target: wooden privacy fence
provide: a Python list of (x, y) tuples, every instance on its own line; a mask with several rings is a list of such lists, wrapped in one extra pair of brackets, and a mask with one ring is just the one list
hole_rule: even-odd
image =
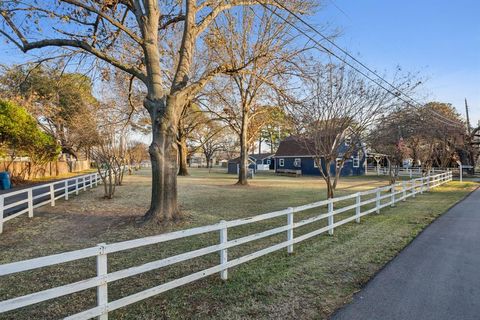
[[(0, 313), (9, 311), (96, 287), (97, 306), (70, 316), (65, 319), (89, 319), (95, 317), (107, 320), (109, 312), (148, 298), (208, 276), (218, 273), (223, 280), (228, 279), (228, 269), (278, 250), (286, 248), (288, 253), (292, 253), (295, 244), (326, 232), (333, 234), (335, 228), (352, 221), (360, 222), (361, 217), (374, 212), (379, 213), (381, 209), (411, 197), (452, 180), (451, 171), (432, 176), (423, 177), (375, 189), (264, 214), (249, 218), (230, 221), (222, 221), (216, 224), (127, 241), (109, 244), (101, 243), (94, 247), (6, 264), (0, 265), (0, 277), (12, 274), (92, 257), (96, 257), (96, 276), (91, 278), (14, 298), (0, 302)], [(219, 235), (219, 243), (129, 268), (108, 273), (108, 255), (113, 253), (217, 231)], [(206, 255), (212, 253), (219, 253), (218, 264), (208, 268), (121, 298), (114, 301), (109, 301), (108, 288), (109, 283)], [(230, 260), (228, 258), (228, 249), (281, 233), (285, 234), (286, 240), (249, 254)], [(285, 225), (257, 233), (229, 240), (229, 229), (279, 217), (285, 217)], [(294, 237), (294, 229), (325, 219), (327, 223), (325, 226)], [(326, 205), (326, 212), (301, 220), (295, 221), (296, 214), (307, 210), (324, 208)], [(335, 222), (335, 215), (352, 212), (351, 216)], [(351, 205), (339, 206), (346, 200), (354, 201)]]
[(53, 182), (2, 194), (0, 196), (0, 233), (3, 233), (3, 224), (8, 221), (21, 215), (27, 213), (30, 218), (33, 217), (33, 209), (49, 204), (55, 207), (55, 200), (62, 198), (68, 200), (70, 194), (74, 193), (78, 195), (79, 191), (96, 186), (101, 179), (98, 173), (93, 173), (68, 179)]

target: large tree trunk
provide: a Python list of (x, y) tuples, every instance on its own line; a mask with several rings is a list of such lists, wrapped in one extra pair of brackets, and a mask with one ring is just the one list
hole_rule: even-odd
[(178, 143), (179, 153), (179, 170), (178, 175), (183, 176), (188, 176), (189, 174), (188, 170), (187, 155), (187, 149), (186, 140), (185, 138), (181, 138), (180, 143)]
[(151, 201), (150, 207), (144, 216), (144, 221), (156, 220), (163, 223), (181, 218), (181, 214), (178, 208), (177, 199), (177, 192), (178, 152), (176, 132), (177, 122), (174, 112), (173, 106), (168, 104), (176, 103), (168, 100), (166, 106), (162, 101), (154, 102), (146, 101), (150, 104), (149, 110), (152, 122), (152, 142), (149, 148), (149, 152), (151, 160), (152, 176)]
[(248, 183), (247, 179), (248, 167), (248, 141), (247, 137), (248, 133), (248, 119), (245, 113), (242, 120), (242, 128), (240, 136), (240, 162), (239, 175), (237, 185), (247, 185)]

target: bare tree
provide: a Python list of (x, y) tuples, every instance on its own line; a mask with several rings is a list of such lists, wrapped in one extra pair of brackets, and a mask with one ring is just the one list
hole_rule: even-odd
[(97, 111), (97, 116), (95, 122), (89, 123), (96, 126), (97, 132), (97, 140), (95, 146), (91, 149), (92, 158), (96, 163), (99, 174), (104, 183), (105, 193), (104, 197), (108, 199), (112, 199), (114, 195), (117, 186), (122, 185), (125, 169), (125, 165), (127, 165), (127, 152), (128, 148), (127, 135), (129, 129), (126, 125), (124, 114), (122, 109), (115, 108), (115, 100), (106, 100), (101, 105)]
[(187, 140), (192, 137), (196, 130), (198, 130), (204, 126), (207, 125), (210, 120), (207, 116), (204, 111), (200, 109), (198, 105), (192, 102), (188, 104), (188, 106), (183, 111), (179, 121), (177, 142), (179, 150), (179, 170), (178, 175), (183, 176), (189, 175), (188, 170), (187, 158), (188, 154)]
[[(143, 103), (150, 116), (152, 125), (152, 143), (149, 149), (152, 165), (152, 194), (150, 207), (144, 218), (144, 222), (153, 218), (164, 221), (181, 218), (177, 203), (177, 167), (178, 147), (176, 143), (178, 120), (186, 104), (208, 83), (219, 74), (234, 73), (246, 68), (244, 64), (238, 65), (220, 63), (216, 60), (209, 61), (198, 78), (191, 79), (192, 62), (195, 58), (196, 48), (201, 42), (201, 37), (221, 13), (237, 6), (256, 5), (258, 0), (193, 0), (161, 2), (156, 0), (96, 1), (62, 0), (41, 2), (34, 0), (14, 0), (0, 3), (0, 14), (3, 19), (0, 32), (5, 38), (25, 52), (41, 48), (56, 47), (78, 50), (89, 57), (93, 57), (125, 72), (145, 85), (147, 93)], [(172, 47), (170, 33), (181, 31), (181, 36), (174, 46), (179, 50), (175, 60), (165, 59), (167, 49)], [(55, 25), (57, 27), (49, 29), (48, 36), (39, 37), (41, 26)], [(288, 1), (288, 6), (294, 8), (298, 1)], [(274, 6), (275, 2), (259, 0)]]
[[(368, 140), (368, 135), (372, 133), (371, 129), (381, 116), (388, 113), (399, 105), (397, 97), (375, 84), (369, 82), (354, 71), (342, 65), (328, 64), (324, 65), (319, 64), (312, 66), (311, 73), (305, 80), (303, 97), (306, 97), (299, 107), (293, 108), (292, 115), (296, 122), (299, 143), (303, 144), (308, 152), (312, 155), (327, 186), (327, 196), (330, 198), (334, 196), (334, 191), (340, 178), (341, 171), (346, 161), (350, 159), (355, 151), (363, 153), (363, 143)], [(393, 82), (403, 92), (410, 92), (419, 83), (413, 83), (411, 75), (401, 76), (397, 75)]]
[[(395, 183), (398, 177), (399, 170), (406, 158), (412, 157), (414, 153), (413, 149), (409, 147), (409, 141), (414, 141), (413, 136), (415, 129), (415, 124), (417, 121), (417, 114), (410, 108), (399, 108), (398, 110), (394, 110), (386, 116), (382, 116), (376, 124), (369, 137), (368, 143), (373, 150), (384, 155), (389, 165), (390, 184)], [(418, 150), (417, 155), (418, 158)]]
[(191, 146), (191, 150), (194, 152), (201, 150), (206, 160), (207, 164), (207, 168), (212, 168), (212, 161), (215, 154), (219, 152), (224, 150), (225, 144), (225, 140), (227, 139), (228, 131), (226, 128), (220, 126), (217, 122), (211, 120), (196, 130), (195, 130), (190, 138)]
[[(237, 184), (247, 185), (248, 157), (248, 150), (254, 145), (262, 127), (267, 123), (269, 118), (266, 114), (275, 108), (278, 95), (287, 95), (291, 77), (297, 70), (298, 66), (294, 61), (308, 48), (295, 46), (295, 36), (291, 35), (291, 26), (280, 18), (273, 12), (263, 8), (254, 12), (245, 8), (240, 14), (228, 13), (224, 15), (226, 22), (220, 25), (215, 25), (215, 30), (207, 42), (211, 55), (219, 57), (225, 64), (234, 65), (249, 65), (239, 72), (233, 73), (209, 87), (209, 99), (207, 106), (217, 117), (227, 123), (233, 132), (238, 135), (240, 143), (240, 170)], [(298, 6), (305, 6), (306, 3), (297, 2)], [(224, 44), (219, 47), (218, 43)]]

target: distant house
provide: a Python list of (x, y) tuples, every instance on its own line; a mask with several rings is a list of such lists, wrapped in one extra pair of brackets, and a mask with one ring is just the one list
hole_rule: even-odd
[[(320, 171), (314, 160), (315, 156), (311, 154), (305, 144), (297, 138), (292, 136), (282, 140), (274, 157), (275, 161), (275, 173), (290, 172), (298, 172), (304, 175), (321, 175)], [(364, 147), (360, 145), (353, 153), (352, 157), (346, 160), (341, 171), (341, 176), (365, 175), (366, 153)], [(340, 153), (346, 151), (349, 146), (347, 145), (348, 141), (345, 141), (340, 148)], [(333, 164), (331, 169), (334, 173), (337, 165)], [(325, 164), (322, 159), (322, 165), (325, 170)], [(341, 161), (340, 157), (337, 161)]]
[[(273, 170), (274, 168), (274, 154), (270, 153), (264, 153), (262, 154), (253, 154), (249, 155), (248, 160), (249, 164), (248, 168), (254, 170), (254, 172), (260, 171)], [(238, 174), (240, 166), (240, 157), (238, 157), (229, 161), (228, 162), (228, 174)]]

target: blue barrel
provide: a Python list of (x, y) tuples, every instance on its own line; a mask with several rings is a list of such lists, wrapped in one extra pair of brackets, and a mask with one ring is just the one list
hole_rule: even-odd
[(8, 172), (4, 171), (5, 172), (0, 172), (0, 190), (7, 190), (11, 188), (11, 184), (10, 177)]

